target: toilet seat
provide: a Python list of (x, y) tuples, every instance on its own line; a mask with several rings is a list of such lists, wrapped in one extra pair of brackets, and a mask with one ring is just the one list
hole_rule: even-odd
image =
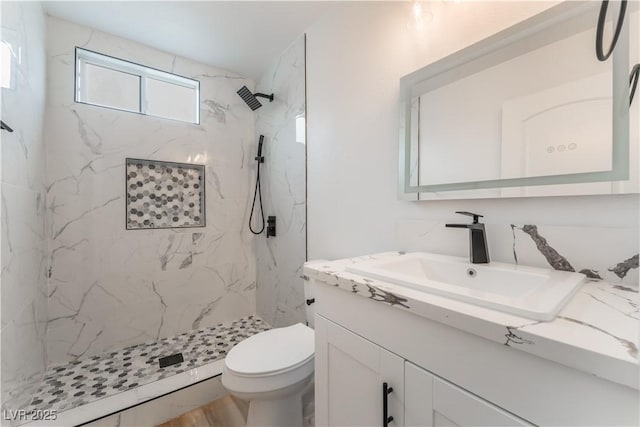
[(308, 362), (314, 356), (314, 331), (303, 324), (299, 323), (288, 327), (273, 329), (256, 334), (242, 341), (231, 349), (225, 360), (225, 364), (228, 369), (237, 375), (248, 376), (263, 376), (279, 374), (294, 369)]
[(237, 393), (262, 393), (283, 390), (311, 379), (314, 371), (314, 331), (301, 323), (288, 327), (274, 329), (256, 334), (233, 347), (225, 359), (222, 381), (224, 386), (231, 391)]
[(304, 368), (304, 366), (308, 364), (314, 360), (314, 355), (312, 354), (306, 359), (302, 361), (291, 366), (286, 367), (275, 371), (263, 373), (245, 373), (236, 371), (226, 366), (226, 370), (234, 375), (249, 378), (254, 378), (271, 377), (293, 371), (299, 368)]

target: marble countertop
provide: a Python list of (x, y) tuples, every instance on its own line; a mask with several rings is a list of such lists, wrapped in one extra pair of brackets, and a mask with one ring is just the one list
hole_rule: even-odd
[(495, 342), (524, 351), (635, 389), (639, 389), (638, 336), (639, 329), (638, 288), (597, 281), (586, 282), (554, 320), (549, 322), (537, 321), (414, 290), (347, 272), (346, 267), (358, 262), (402, 256), (401, 251), (378, 254), (332, 261), (311, 261), (306, 263), (304, 269), (306, 277), (362, 296), (474, 334)]

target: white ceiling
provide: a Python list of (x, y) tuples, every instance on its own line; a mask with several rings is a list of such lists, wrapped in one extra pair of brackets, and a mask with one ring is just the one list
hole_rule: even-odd
[(263, 70), (320, 16), (337, 3), (322, 1), (48, 1), (43, 4), (47, 14), (71, 21), (207, 64), (232, 71), (255, 79), (259, 77)]

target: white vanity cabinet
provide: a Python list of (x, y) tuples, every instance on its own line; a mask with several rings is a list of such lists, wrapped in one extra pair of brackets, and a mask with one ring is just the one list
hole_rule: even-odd
[[(315, 412), (316, 426), (383, 426), (383, 409), (385, 398), (388, 406), (388, 417), (393, 417), (388, 426), (403, 426), (404, 365), (405, 361), (400, 357), (318, 315), (315, 322), (316, 344), (315, 361), (316, 371), (320, 376), (316, 375), (316, 407)], [(388, 393), (384, 394), (383, 386), (386, 382)]]
[[(346, 291), (338, 286), (315, 282), (316, 298), (315, 409), (317, 426), (383, 426), (383, 382), (394, 389), (387, 395), (388, 415), (394, 417), (387, 427), (474, 425), (494, 426), (537, 425), (571, 426), (582, 425), (617, 426), (638, 425), (639, 394), (638, 390), (506, 345), (486, 339), (458, 328), (444, 316), (444, 322), (437, 322), (393, 306), (374, 293), (368, 294)], [(563, 346), (559, 344), (556, 351), (563, 351)]]
[(405, 360), (397, 355), (318, 315), (316, 321), (316, 377), (316, 425), (321, 426), (385, 426), (385, 399), (387, 407), (386, 419), (388, 427), (411, 426), (531, 426), (527, 422)]
[(452, 384), (437, 377), (425, 370), (409, 362), (405, 362), (405, 425), (410, 426), (440, 427), (449, 426), (530, 426), (533, 425), (476, 396)]

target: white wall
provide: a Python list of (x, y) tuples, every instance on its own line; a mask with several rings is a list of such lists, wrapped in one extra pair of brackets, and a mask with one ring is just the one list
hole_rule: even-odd
[[(277, 236), (268, 238), (263, 234), (256, 238), (257, 285), (256, 298), (257, 314), (274, 326), (285, 326), (305, 321), (303, 282), (301, 278), (303, 265), (306, 259), (306, 211), (305, 188), (305, 143), (296, 141), (297, 126), (304, 124), (296, 119), (305, 114), (305, 41), (302, 35), (268, 67), (256, 84), (256, 91), (274, 95), (273, 103), (265, 102), (256, 114), (256, 142), (260, 133), (265, 136), (263, 152), (266, 161), (261, 167), (261, 183), (265, 215), (276, 215)], [(254, 229), (261, 222), (256, 219)]]
[[(48, 215), (51, 221), (50, 245), (49, 314), (47, 337), (49, 363), (64, 362), (108, 350), (160, 338), (255, 313), (255, 263), (252, 237), (247, 228), (251, 176), (254, 170), (254, 114), (235, 92), (244, 85), (253, 86), (253, 82), (231, 72), (214, 68), (95, 30), (49, 16), (47, 32), (48, 49), (47, 144)], [(74, 103), (74, 50), (77, 46), (199, 80), (201, 84), (201, 125), (196, 125), (83, 104)], [(206, 228), (139, 230), (125, 230), (125, 157), (206, 164)]]
[(2, 39), (18, 42), (13, 47), (19, 58), (13, 62), (15, 83), (14, 88), (2, 88), (2, 120), (12, 127), (14, 132), (1, 131), (2, 193), (2, 265), (1, 282), (2, 392), (3, 408), (7, 405), (13, 408), (21, 405), (19, 401), (11, 402), (11, 389), (19, 389), (24, 380), (33, 375), (40, 375), (45, 366), (45, 322), (47, 314), (46, 293), (46, 252), (47, 248), (45, 212), (45, 148), (43, 138), (43, 128), (45, 101), (45, 18), (40, 2), (2, 2)]
[[(330, 259), (390, 250), (425, 250), (465, 256), (468, 250), (468, 235), (460, 230), (444, 229), (444, 223), (467, 220), (452, 213), (457, 210), (469, 210), (483, 214), (488, 225), (490, 250), (493, 260), (513, 262), (512, 244), (516, 235), (524, 253), (519, 260), (525, 264), (548, 265), (527, 235), (512, 234), (511, 224), (537, 224), (549, 243), (570, 260), (577, 270), (585, 268), (596, 269), (607, 279), (620, 280), (606, 269), (638, 253), (638, 195), (518, 199), (420, 202), (398, 201), (397, 184), (398, 118), (399, 79), (404, 75), (547, 8), (552, 3), (532, 2), (429, 2), (434, 17), (421, 32), (410, 25), (411, 4), (391, 2), (352, 2), (317, 21), (307, 32), (308, 194), (308, 237), (309, 259)], [(626, 276), (626, 282), (637, 283), (637, 273)]]

